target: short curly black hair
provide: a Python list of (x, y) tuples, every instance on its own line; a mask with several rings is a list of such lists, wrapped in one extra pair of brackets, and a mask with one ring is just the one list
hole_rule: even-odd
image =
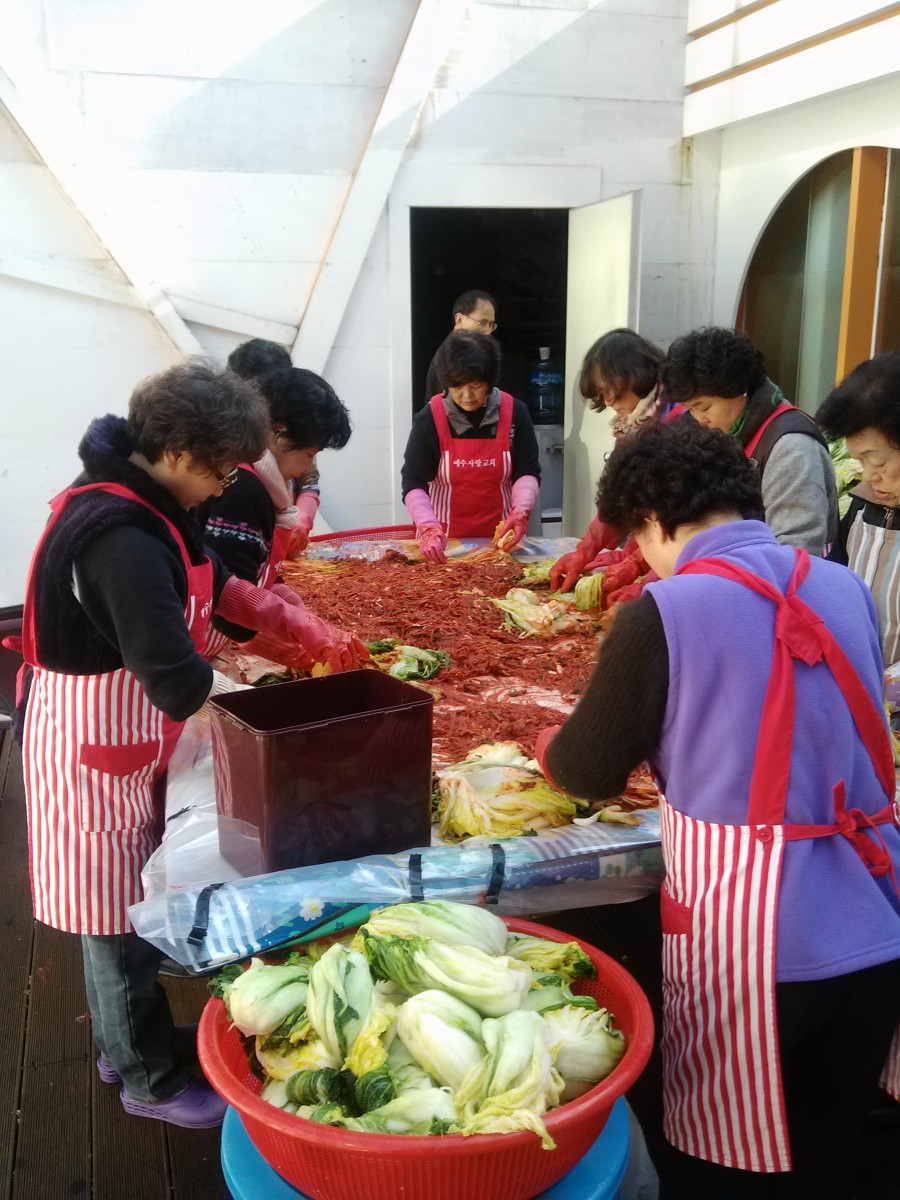
[(597, 507), (600, 520), (629, 533), (640, 529), (648, 519), (656, 519), (670, 537), (680, 525), (697, 524), (716, 514), (738, 513), (744, 519), (765, 519), (758, 471), (733, 438), (713, 428), (701, 426), (689, 417), (667, 423), (651, 422), (624, 438), (611, 454), (597, 489)]
[(830, 440), (854, 435), (871, 428), (880, 432), (894, 446), (900, 449), (900, 351), (894, 350), (879, 354), (859, 364), (829, 393), (816, 414), (816, 421)]
[(670, 400), (685, 404), (695, 396), (735, 398), (744, 394), (750, 395), (765, 382), (766, 374), (763, 355), (745, 332), (719, 327), (705, 327), (674, 339), (660, 368), (659, 378)]
[(258, 338), (243, 343), (233, 350), (227, 360), (228, 368), (243, 379), (256, 380), (269, 371), (278, 368), (289, 368), (292, 364), (291, 356), (284, 347), (272, 341)]
[(312, 371), (294, 367), (277, 369), (266, 374), (258, 382), (259, 389), (268, 404), (272, 426), (283, 426), (283, 435), (298, 449), (342, 449), (351, 437), (351, 425), (348, 412), (329, 383)]
[(630, 390), (643, 400), (656, 387), (659, 368), (664, 358), (663, 351), (633, 330), (626, 328), (616, 328), (602, 335), (588, 350), (582, 364), (579, 382), (580, 395), (597, 411), (605, 409), (605, 400), (598, 396), (594, 376), (598, 373), (617, 398)]
[(129, 401), (128, 424), (136, 450), (151, 463), (158, 461), (166, 451), (187, 451), (198, 464), (217, 469), (225, 463), (229, 466), (258, 458), (265, 447), (269, 428), (269, 416), (265, 402), (254, 385), (202, 358), (192, 357), (144, 380), (136, 386)]
[(439, 348), (435, 358), (435, 367), (441, 388), (458, 387), (470, 383), (485, 382), (491, 389), (495, 386), (499, 377), (501, 358), (501, 352), (496, 339), (483, 333), (459, 329), (447, 336)]

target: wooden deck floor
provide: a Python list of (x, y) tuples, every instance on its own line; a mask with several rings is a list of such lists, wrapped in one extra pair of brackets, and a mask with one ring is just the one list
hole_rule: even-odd
[[(25, 853), (25, 823), (20, 762), (8, 736), (0, 750), (0, 1118), (0, 1200), (227, 1200), (228, 1194), (220, 1169), (218, 1132), (183, 1130), (128, 1116), (121, 1107), (116, 1086), (102, 1084), (97, 1076), (83, 984), (79, 940), (33, 922)], [(653, 941), (640, 935), (653, 919), (653, 900), (553, 915), (548, 922), (579, 935), (622, 960), (649, 992), (658, 987), (653, 957), (640, 949)], [(886, 1117), (872, 1117), (865, 1148), (865, 1164), (856, 1200), (900, 1200), (900, 1125), (886, 1107)], [(207, 997), (203, 980), (165, 980), (178, 1022), (196, 1021)], [(653, 1075), (644, 1079), (647, 1094), (653, 1093)]]

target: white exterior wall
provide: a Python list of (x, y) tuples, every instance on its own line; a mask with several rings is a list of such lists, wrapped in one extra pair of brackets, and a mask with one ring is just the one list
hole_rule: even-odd
[(840, 93), (798, 106), (791, 110), (733, 126), (721, 134), (721, 177), (713, 319), (726, 325), (734, 322), (744, 279), (757, 244), (773, 212), (795, 183), (810, 169), (833, 153), (857, 146), (873, 145), (900, 148), (900, 77), (896, 76), (860, 87), (848, 94)]
[[(34, 151), (0, 109), (0, 335), (4, 364), (4, 469), (0, 477), (0, 605), (21, 601), (28, 557), (44, 519), (46, 499), (74, 475), (76, 442), (90, 418), (104, 411), (124, 411), (132, 384), (195, 343), (219, 360), (250, 335), (292, 343), (418, 5), (415, 0), (38, 0), (7, 0), (0, 11), (0, 99), (23, 123)], [(681, 146), (686, 0), (450, 0), (454, 20), (413, 134), (382, 211), (370, 214), (375, 231), (323, 370), (351, 410), (356, 432), (344, 452), (322, 455), (323, 515), (334, 529), (402, 520), (398, 465), (409, 426), (409, 207), (419, 205), (573, 207), (638, 189), (642, 194), (640, 328), (660, 341), (708, 317), (711, 306), (717, 148)], [(73, 207), (41, 161), (43, 156), (79, 204)]]
[(750, 0), (690, 0), (687, 26), (692, 36), (686, 57), (684, 132), (701, 151), (718, 156), (720, 163), (713, 319), (728, 326), (734, 322), (746, 272), (758, 242), (774, 210), (798, 180), (820, 161), (839, 151), (865, 144), (900, 148), (900, 15), (875, 0), (782, 0), (755, 10)]

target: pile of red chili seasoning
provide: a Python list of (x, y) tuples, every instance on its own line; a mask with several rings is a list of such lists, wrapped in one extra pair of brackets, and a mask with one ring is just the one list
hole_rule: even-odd
[(536, 735), (544, 727), (562, 722), (589, 678), (597, 656), (598, 619), (584, 618), (574, 630), (550, 639), (524, 638), (503, 623), (503, 614), (488, 598), (502, 598), (511, 587), (521, 585), (522, 566), (507, 555), (488, 551), (439, 565), (412, 561), (392, 552), (374, 563), (350, 558), (326, 564), (302, 559), (284, 563), (284, 579), (316, 614), (368, 642), (390, 638), (421, 648), (439, 648), (448, 652), (452, 663), (425, 686), (435, 696), (434, 725), (436, 766), (458, 761), (478, 743), (487, 740), (516, 740), (532, 754)]

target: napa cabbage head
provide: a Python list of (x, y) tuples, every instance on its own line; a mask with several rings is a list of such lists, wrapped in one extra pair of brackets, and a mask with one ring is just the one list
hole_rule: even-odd
[(436, 1086), (435, 1081), (411, 1054), (399, 1036), (394, 1036), (388, 1051), (387, 1065), (394, 1080), (396, 1094), (399, 1095), (406, 1091), (430, 1088)]
[(450, 842), (473, 836), (509, 837), (569, 823), (584, 807), (576, 799), (555, 789), (535, 766), (502, 764), (485, 759), (458, 763), (439, 772), (438, 833), (443, 840)]
[(361, 1076), (382, 1066), (387, 1058), (387, 1037), (393, 1027), (399, 1007), (373, 987), (373, 998), (365, 1024), (355, 1039), (345, 1059), (344, 1065), (356, 1075)]
[(362, 950), (364, 941), (362, 930), (374, 936), (422, 937), (431, 938), (449, 945), (473, 946), (487, 954), (503, 955), (507, 942), (507, 926), (498, 916), (476, 905), (444, 901), (424, 901), (417, 903), (402, 903), (378, 910), (371, 915), (353, 943), (355, 949)]
[(393, 979), (412, 993), (432, 989), (442, 990), (471, 1006), (484, 1016), (498, 1016), (518, 1008), (531, 983), (532, 971), (527, 964), (511, 957), (487, 955), (471, 946), (450, 946), (429, 938), (377, 937), (363, 931), (364, 952), (377, 976)]
[(547, 1029), (548, 1044), (557, 1070), (565, 1082), (564, 1102), (584, 1093), (609, 1074), (621, 1059), (626, 1045), (623, 1033), (615, 1028), (612, 1016), (605, 1007), (594, 1011), (569, 1005), (545, 1012), (542, 1017)]
[(223, 990), (223, 999), (232, 1023), (246, 1036), (271, 1033), (288, 1017), (302, 1007), (306, 1003), (310, 974), (310, 965), (308, 959), (282, 964), (267, 964), (258, 958), (253, 958), (248, 967)]
[(348, 1129), (360, 1132), (417, 1135), (438, 1134), (450, 1132), (457, 1127), (457, 1115), (453, 1100), (447, 1091), (439, 1088), (406, 1092), (384, 1105), (357, 1118), (348, 1118), (341, 1123)]
[(256, 1038), (255, 1051), (256, 1058), (267, 1075), (272, 1078), (286, 1081), (293, 1074), (304, 1069), (340, 1068), (341, 1060), (330, 1052), (325, 1043), (313, 1033), (308, 1040), (292, 1046), (288, 1042), (272, 1046), (267, 1038), (260, 1036)]
[(455, 1093), (454, 1099), (463, 1120), (463, 1133), (505, 1132), (514, 1129), (528, 1129), (538, 1134), (545, 1149), (554, 1149), (554, 1144), (541, 1118), (543, 1113), (558, 1104), (564, 1083), (553, 1066), (543, 1017), (537, 1012), (520, 1010), (496, 1019), (484, 1020), (482, 1028), (486, 1054), (482, 1062), (470, 1070)]
[(354, 1101), (354, 1080), (351, 1073), (330, 1068), (304, 1069), (291, 1075), (285, 1083), (287, 1099), (298, 1107), (329, 1102), (337, 1102), (346, 1107)]
[(265, 1102), (290, 1113), (296, 1112), (297, 1105), (292, 1102), (287, 1094), (287, 1086), (286, 1081), (268, 1077), (259, 1094), (259, 1098)]
[(563, 943), (519, 933), (509, 932), (504, 953), (527, 963), (537, 972), (556, 974), (568, 981), (578, 978), (596, 979), (596, 970), (592, 961), (575, 941)]
[(306, 1007), (311, 1024), (330, 1052), (342, 1064), (358, 1036), (366, 1026), (373, 1000), (373, 979), (366, 959), (359, 953), (341, 944), (335, 944), (311, 967)]
[(559, 975), (548, 974), (535, 977), (531, 988), (523, 999), (521, 1008), (540, 1012), (544, 1012), (567, 1005), (582, 1007), (593, 1012), (599, 1007), (594, 999), (588, 995), (573, 995), (568, 982)]
[(412, 996), (400, 1009), (396, 1025), (397, 1036), (410, 1054), (428, 1075), (439, 1084), (455, 1089), (469, 1069), (481, 1061), (484, 1052), (481, 1036), (482, 1018), (473, 1008), (442, 991), (426, 990)]

